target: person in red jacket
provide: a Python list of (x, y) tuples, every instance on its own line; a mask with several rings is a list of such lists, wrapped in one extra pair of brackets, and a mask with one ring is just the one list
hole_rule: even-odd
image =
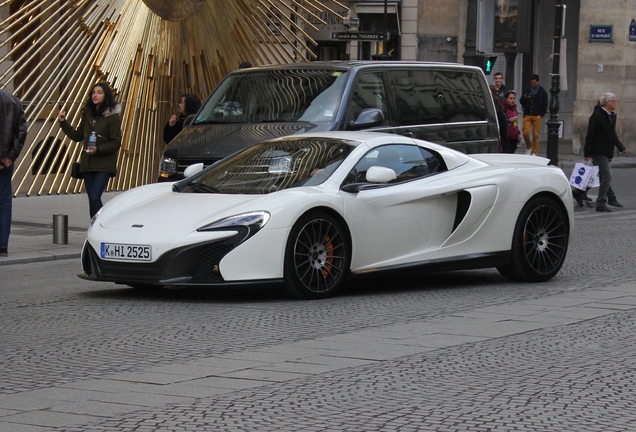
[(507, 134), (510, 153), (515, 153), (521, 138), (520, 131), (518, 125), (519, 116), (516, 103), (516, 94), (514, 90), (508, 90), (505, 94), (503, 105), (505, 109), (508, 120), (508, 127)]

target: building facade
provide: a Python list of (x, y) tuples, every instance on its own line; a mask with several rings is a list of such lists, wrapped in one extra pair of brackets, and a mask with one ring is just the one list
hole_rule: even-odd
[[(492, 82), (493, 73), (503, 72), (507, 88), (520, 91), (528, 85), (531, 74), (539, 74), (541, 84), (552, 98), (553, 80), (553, 53), (555, 46), (555, 17), (558, 5), (565, 4), (565, 13), (562, 23), (563, 33), (558, 37), (559, 51), (558, 119), (562, 124), (559, 137), (572, 141), (572, 151), (576, 154), (582, 152), (589, 115), (601, 94), (608, 91), (615, 93), (619, 102), (617, 131), (629, 151), (636, 151), (635, 135), (636, 113), (634, 98), (636, 79), (634, 72), (636, 52), (636, 0), (404, 0), (387, 2), (390, 38), (387, 49), (392, 59), (428, 61), (443, 61), (473, 64), (475, 54), (497, 57), (493, 71), (488, 78)], [(333, 43), (333, 32), (364, 31), (382, 31), (384, 0), (359, 1), (344, 2), (352, 18), (360, 17), (360, 28), (353, 28), (339, 24), (317, 41), (319, 45)], [(352, 40), (341, 43), (339, 59), (371, 59), (374, 54), (383, 52), (384, 41), (365, 42)], [(510, 21), (517, 24), (518, 47), (505, 47), (510, 34), (505, 27)], [(542, 144), (546, 142), (548, 113), (543, 122), (541, 137)], [(320, 59), (337, 59), (333, 56)]]

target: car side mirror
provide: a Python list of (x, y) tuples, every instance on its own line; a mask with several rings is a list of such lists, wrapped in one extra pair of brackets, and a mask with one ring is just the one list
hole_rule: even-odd
[(363, 190), (380, 187), (385, 183), (389, 182), (397, 178), (395, 171), (389, 168), (378, 166), (371, 166), (366, 172), (366, 181), (364, 182), (349, 183), (341, 187), (342, 192), (357, 193)]
[(393, 169), (379, 166), (372, 166), (367, 170), (366, 174), (366, 178), (367, 182), (374, 183), (386, 183), (393, 180), (397, 178), (395, 171)]
[(189, 177), (196, 174), (201, 171), (203, 170), (204, 164), (202, 163), (195, 163), (197, 164), (189, 165), (184, 171), (184, 177)]
[(381, 110), (377, 108), (367, 108), (362, 110), (356, 119), (350, 123), (350, 130), (359, 130), (381, 125), (384, 121), (384, 116)]

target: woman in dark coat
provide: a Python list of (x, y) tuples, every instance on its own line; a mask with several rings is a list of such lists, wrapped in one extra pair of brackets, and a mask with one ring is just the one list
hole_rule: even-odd
[(505, 98), (503, 104), (508, 120), (508, 127), (507, 134), (509, 146), (509, 153), (515, 153), (519, 142), (520, 142), (521, 136), (518, 126), (518, 116), (519, 118), (516, 102), (516, 93), (512, 90), (510, 90), (505, 93)]
[(179, 106), (179, 116), (173, 114), (166, 125), (165, 124), (163, 138), (165, 143), (168, 144), (181, 132), (185, 120), (187, 116), (195, 114), (199, 110), (201, 103), (198, 97), (193, 94), (183, 94)]
[[(112, 91), (107, 83), (97, 83), (91, 90), (87, 101), (83, 109), (81, 122), (77, 130), (66, 121), (66, 111), (61, 111), (58, 115), (61, 129), (71, 140), (84, 143), (85, 150), (80, 157), (80, 169), (89, 200), (89, 211), (91, 219), (101, 208), (102, 204), (101, 197), (107, 186), (109, 179), (116, 175), (117, 154), (121, 144), (121, 106), (116, 102)], [(96, 146), (92, 147), (88, 146), (89, 137), (93, 131), (97, 134)]]

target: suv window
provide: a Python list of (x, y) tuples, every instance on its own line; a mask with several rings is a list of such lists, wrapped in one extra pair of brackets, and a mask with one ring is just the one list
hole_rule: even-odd
[(289, 121), (331, 121), (336, 111), (346, 80), (347, 72), (336, 70), (300, 69), (267, 70), (232, 74), (222, 82), (202, 108), (193, 124), (234, 123), (251, 123)]
[(392, 169), (396, 172), (397, 179), (391, 183), (398, 183), (426, 176), (447, 170), (442, 158), (439, 155), (428, 150), (414, 145), (399, 144), (378, 147), (371, 150), (363, 156), (350, 173), (345, 183), (349, 183), (366, 182), (366, 172), (372, 166), (379, 166)]
[(362, 110), (369, 108), (376, 108), (381, 110), (384, 115), (385, 120), (383, 124), (388, 124), (389, 115), (387, 105), (387, 100), (381, 72), (377, 72), (360, 74), (353, 88), (350, 106), (349, 121), (355, 121)]
[(400, 126), (468, 121), (482, 121), (487, 119), (486, 101), (479, 77), (476, 73), (460, 71), (410, 70), (392, 70), (387, 72), (388, 81), (394, 95), (397, 112), (397, 119)]

